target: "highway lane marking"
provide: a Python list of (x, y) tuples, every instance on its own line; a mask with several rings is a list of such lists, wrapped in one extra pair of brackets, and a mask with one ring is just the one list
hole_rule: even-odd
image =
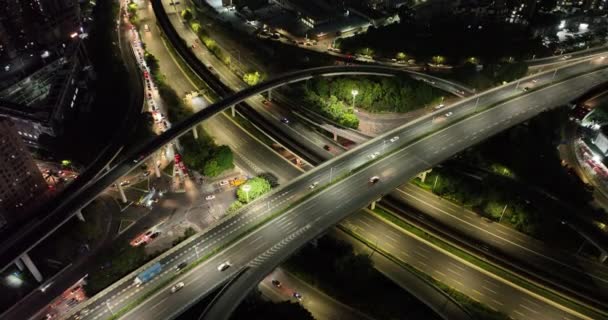
[(541, 305), (529, 299), (524, 297), (523, 300), (524, 300), (529, 303), (537, 307), (541, 307), (539, 306)]
[(393, 245), (388, 242), (383, 245), (385, 245), (393, 249), (394, 251), (396, 249)]
[(530, 311), (536, 314), (539, 314), (539, 312), (535, 310), (530, 307), (527, 306), (523, 304), (518, 305), (521, 306), (521, 307)]
[(498, 301), (498, 300), (491, 298), (492, 302), (493, 302), (501, 306), (505, 305), (504, 304), (504, 303)]
[(497, 294), (497, 292), (487, 287), (482, 285), (482, 288), (494, 294)]
[(435, 270), (433, 271), (444, 277), (446, 277), (448, 276), (444, 273), (438, 270)]
[(359, 223), (363, 224), (370, 228), (371, 228), (373, 227), (366, 222), (364, 221), (359, 221)]
[(398, 242), (398, 239), (397, 239), (392, 236), (388, 234), (385, 234), (385, 236), (395, 242)]
[(459, 276), (460, 276), (462, 275), (458, 272), (457, 272), (454, 270), (450, 268), (447, 268), (448, 271), (453, 273)]
[(424, 259), (428, 259), (428, 257), (427, 256), (415, 251), (414, 250), (414, 254), (418, 255), (424, 258)]
[(462, 271), (463, 271), (467, 270), (463, 267), (454, 263), (454, 262), (451, 261), (449, 262), (450, 264), (451, 265)]
[(472, 289), (473, 292), (481, 296), (485, 296), (486, 295), (481, 292), (475, 289)]
[(513, 310), (513, 312), (525, 318), (528, 318), (526, 315), (516, 310)]

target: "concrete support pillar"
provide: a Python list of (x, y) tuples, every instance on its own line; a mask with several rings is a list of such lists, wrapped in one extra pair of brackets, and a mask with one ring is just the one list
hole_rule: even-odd
[(85, 219), (83, 215), (81, 210), (78, 210), (76, 214), (77, 217), (80, 221), (85, 222)]
[(38, 282), (42, 282), (43, 278), (40, 272), (31, 259), (27, 253), (24, 253), (20, 258), (30, 272)]
[(161, 177), (160, 169), (159, 168), (160, 164), (158, 164), (154, 163), (154, 168), (156, 177), (159, 178)]
[(123, 204), (124, 203), (127, 203), (127, 198), (121, 185), (119, 184), (121, 183), (117, 183), (117, 186), (122, 199)]
[(193, 127), (192, 129), (193, 135), (195, 139), (198, 139), (198, 133), (196, 129), (196, 127)]
[(15, 262), (16, 265), (19, 270), (22, 271), (24, 270), (24, 266), (22, 261), (21, 261), (19, 257)]
[(268, 92), (268, 99), (266, 100), (271, 101), (272, 101), (272, 89), (269, 89)]
[(370, 205), (370, 209), (373, 210), (374, 210), (376, 205), (376, 201), (373, 201)]
[(338, 137), (337, 132), (333, 132), (333, 140), (336, 141), (338, 140)]
[(600, 257), (600, 262), (603, 263), (608, 259), (608, 253), (604, 252), (601, 252)]
[(235, 111), (235, 105), (232, 105), (231, 108), (232, 117), (235, 117), (236, 116)]
[(421, 180), (422, 183), (424, 183), (426, 178), (426, 175), (432, 171), (432, 169), (430, 169), (425, 171), (424, 171), (418, 174), (418, 176)]

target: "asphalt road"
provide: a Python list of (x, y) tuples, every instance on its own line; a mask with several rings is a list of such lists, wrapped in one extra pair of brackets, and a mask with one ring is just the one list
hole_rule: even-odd
[[(299, 205), (283, 216), (288, 220), (292, 212), (301, 210), (301, 214), (293, 217), (296, 226), (302, 226), (302, 235), (291, 239), (290, 245), (283, 249), (274, 247), (275, 251), (273, 255), (264, 257), (263, 253), (249, 265), (254, 266), (247, 271), (225, 291), (223, 296), (207, 314), (207, 319), (222, 319), (222, 315), (229, 314), (236, 301), (239, 301), (255, 281), (259, 281), (268, 267), (276, 265), (300, 244), (315, 237), (315, 231), (319, 233), (336, 223), (350, 212), (364, 206), (373, 200), (380, 194), (385, 194), (399, 185), (396, 177), (400, 177), (401, 181), (450, 156), (454, 150), (462, 150), (486, 137), (536, 114), (549, 107), (558, 105), (563, 101), (569, 101), (591, 84), (585, 81), (590, 79), (592, 83), (605, 80), (606, 72), (599, 72), (594, 74), (580, 77), (576, 83), (571, 85), (569, 91), (560, 90), (560, 85), (544, 88), (541, 102), (533, 99), (528, 95), (512, 100), (497, 107), (452, 125), (448, 128), (430, 135), (388, 157), (376, 162), (372, 165), (342, 181), (333, 185), (321, 193)], [(266, 235), (269, 229), (279, 227), (282, 219), (277, 219), (262, 227), (257, 233)], [(367, 180), (374, 174), (378, 175), (383, 183), (370, 188)], [(284, 233), (285, 238), (279, 238), (270, 244), (280, 244), (290, 237), (290, 233)], [(269, 262), (264, 265), (255, 264), (261, 260)], [(272, 246), (266, 248), (266, 250), (273, 250)], [(375, 141), (380, 147), (384, 144)], [(350, 199), (348, 203), (342, 202)]]
[[(346, 228), (355, 232), (372, 243), (372, 249), (376, 245), (399, 260), (408, 264), (447, 285), (488, 306), (493, 309), (504, 313), (514, 319), (542, 320), (571, 319), (576, 318), (543, 299), (538, 298), (522, 289), (496, 276), (445, 251), (426, 241), (422, 241), (415, 236), (391, 224), (385, 222), (368, 211), (361, 211), (347, 218), (342, 224)], [(392, 266), (390, 262), (385, 262), (381, 254), (375, 253), (372, 257), (376, 266), (380, 270), (389, 271)]]
[[(391, 208), (401, 208), (399, 202), (404, 203), (424, 213), (425, 217), (410, 210), (398, 210), (403, 214), (424, 224), (429, 223), (434, 226), (436, 222), (442, 225), (443, 230), (452, 236), (473, 243), (485, 243), (489, 250), (503, 257), (504, 260), (513, 265), (513, 269), (520, 267), (524, 270), (533, 270), (539, 275), (550, 278), (552, 282), (577, 291), (584, 292), (593, 297), (601, 304), (608, 300), (608, 268), (601, 264), (577, 257), (568, 252), (562, 252), (557, 248), (544, 243), (501, 224), (485, 220), (475, 213), (449, 201), (440, 198), (427, 191), (410, 184), (406, 184), (390, 194), (392, 199), (388, 199)], [(433, 222), (428, 221), (427, 217), (431, 218)]]
[[(397, 168), (390, 166), (386, 167), (382, 179), (390, 178), (394, 188), (407, 178), (462, 149), (479, 141), (487, 136), (530, 117), (544, 109), (570, 100), (590, 86), (606, 79), (606, 72), (602, 71), (587, 75), (525, 95), (463, 121), (453, 124), (449, 128), (427, 137), (404, 150), (421, 148), (404, 159), (398, 158), (394, 161), (400, 164), (405, 160), (404, 165)], [(273, 211), (280, 210), (308, 193), (308, 187), (312, 181), (319, 181), (319, 187), (328, 182), (330, 175), (335, 178), (369, 161), (369, 154), (376, 152), (389, 152), (401, 147), (407, 143), (447, 124), (459, 114), (475, 110), (476, 98), (472, 98), (452, 107), (454, 114), (451, 118), (441, 117), (443, 121), (426, 118), (405, 126), (372, 141), (321, 166), (297, 179), (270, 195), (259, 200), (259, 204), (248, 207), (238, 215), (227, 219), (209, 232), (197, 237), (196, 243), (212, 243), (214, 247), (233, 238), (244, 229), (261, 221)], [(489, 98), (484, 95), (483, 103), (487, 104), (496, 99), (502, 99), (518, 93), (513, 91), (515, 84), (510, 84), (492, 91)], [(339, 195), (329, 202), (350, 206), (360, 206), (350, 211), (352, 212), (371, 201), (370, 197), (354, 197), (350, 193), (347, 198), (350, 202), (344, 204)], [(129, 298), (119, 295), (107, 302), (116, 304), (113, 308), (137, 298), (142, 289), (138, 289), (136, 293), (129, 292)], [(111, 173), (121, 176), (121, 172), (128, 172), (133, 165), (130, 159), (137, 158), (137, 154), (133, 154)], [(341, 218), (331, 215), (332, 220), (317, 223), (324, 227), (312, 229), (320, 232)], [(436, 162), (422, 162), (414, 155), (438, 157)], [(267, 226), (273, 226), (283, 220), (286, 215), (258, 230), (255, 234), (263, 233)], [(398, 143), (388, 143), (385, 139), (399, 133), (400, 139)], [(94, 185), (102, 186), (113, 179), (107, 176)], [(392, 173), (410, 168), (406, 176), (397, 176)], [(392, 189), (374, 191), (372, 199)], [(172, 130), (188, 130), (177, 125), (164, 135), (170, 135)], [(572, 67), (576, 70), (585, 69), (589, 64), (583, 64)], [(352, 176), (347, 180), (352, 187), (357, 185)], [(144, 147), (150, 150), (156, 149), (156, 144)], [(292, 223), (296, 226), (304, 226), (311, 220), (306, 220), (304, 224)], [(430, 145), (420, 146), (422, 141), (430, 141)], [(290, 252), (299, 246), (290, 246), (286, 252)], [(316, 199), (326, 194), (326, 192), (319, 194), (311, 199)], [(193, 245), (186, 249), (193, 253)], [(385, 159), (374, 164), (386, 163)], [(254, 254), (254, 250), (249, 250), (247, 254)], [(367, 187), (367, 176), (363, 185)], [(343, 183), (333, 185), (330, 190)], [(111, 292), (104, 297), (114, 296)], [(167, 263), (176, 260), (162, 260)], [(225, 273), (218, 278), (225, 279)], [(208, 291), (200, 291), (201, 296)], [(566, 86), (571, 90), (562, 90)], [(215, 279), (218, 285), (221, 279)], [(391, 184), (383, 182), (382, 186)], [(273, 263), (281, 262), (274, 259)], [(122, 287), (116, 294), (126, 287)], [(210, 106), (207, 110), (215, 108)]]
[[(310, 311), (315, 319), (324, 320), (342, 320), (346, 319), (353, 320), (373, 320), (373, 318), (358, 311), (338, 301), (327, 295), (291, 274), (280, 268), (277, 268), (262, 281), (259, 283), (258, 287), (262, 294), (275, 302), (288, 301), (301, 303), (303, 307)], [(297, 292), (303, 296), (300, 301), (293, 297), (293, 292)], [(280, 288), (271, 283), (274, 279), (280, 281)]]

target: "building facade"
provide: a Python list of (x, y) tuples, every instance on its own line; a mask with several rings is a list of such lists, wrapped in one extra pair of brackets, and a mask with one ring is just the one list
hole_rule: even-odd
[(35, 208), (44, 201), (45, 193), (48, 189), (47, 184), (35, 163), (26, 145), (22, 140), (12, 122), (6, 119), (0, 119), (0, 232), (13, 224), (28, 218)]

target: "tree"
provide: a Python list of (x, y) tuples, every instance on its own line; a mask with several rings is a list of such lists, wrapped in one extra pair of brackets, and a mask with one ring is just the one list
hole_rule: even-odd
[(398, 52), (396, 55), (396, 59), (400, 61), (405, 61), (407, 59), (407, 55), (403, 52)]
[(232, 213), (237, 211), (244, 206), (244, 202), (243, 204), (242, 202), (237, 200), (238, 201), (233, 202), (227, 209), (228, 213)]
[(445, 61), (445, 57), (438, 55), (434, 56), (433, 56), (431, 60), (436, 65), (440, 65), (444, 63)]
[[(271, 190), (271, 186), (269, 182), (265, 179), (261, 177), (255, 177), (255, 178), (248, 180), (245, 184), (240, 186), (237, 190), (237, 197), (240, 202), (245, 203), (250, 202)], [(246, 193), (243, 186), (249, 186), (250, 190)]]
[(253, 72), (245, 73), (243, 76), (243, 81), (248, 84), (248, 85), (253, 86), (260, 82), (262, 77), (258, 71)]
[(181, 14), (182, 18), (186, 21), (190, 21), (191, 20), (193, 16), (191, 11), (190, 9), (186, 9), (181, 12)]
[(200, 34), (202, 30), (202, 26), (197, 22), (192, 22), (191, 25), (192, 30), (197, 34)]

